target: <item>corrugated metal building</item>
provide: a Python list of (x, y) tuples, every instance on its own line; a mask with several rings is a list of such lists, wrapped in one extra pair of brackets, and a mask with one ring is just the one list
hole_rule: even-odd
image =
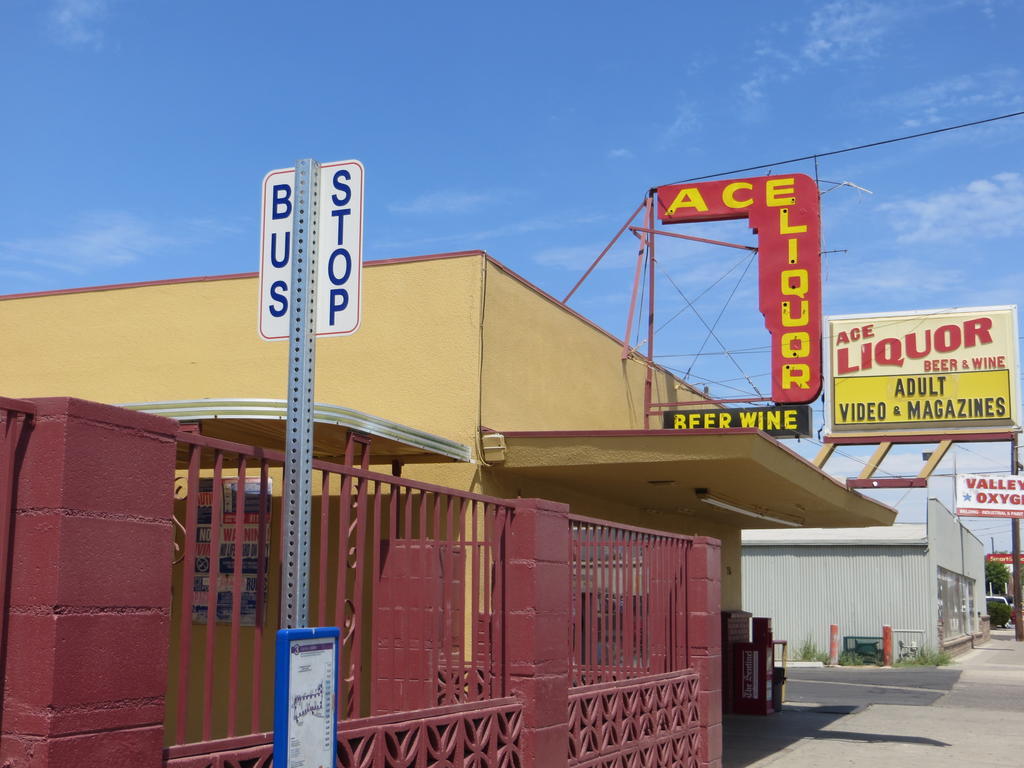
[(817, 529), (749, 530), (742, 533), (742, 557), (744, 608), (755, 615), (772, 617), (774, 637), (787, 640), (793, 650), (809, 639), (821, 650), (828, 650), (829, 626), (837, 623), (841, 636), (880, 636), (882, 625), (893, 626), (897, 643), (956, 652), (971, 645), (971, 636), (981, 631), (980, 617), (985, 612), (984, 551), (982, 542), (937, 500), (929, 499), (927, 524), (898, 524), (888, 527)]

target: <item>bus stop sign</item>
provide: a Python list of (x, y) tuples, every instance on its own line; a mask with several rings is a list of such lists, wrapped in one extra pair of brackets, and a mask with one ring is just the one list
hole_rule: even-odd
[[(358, 329), (361, 319), (361, 283), (363, 216), (364, 170), (359, 160), (347, 160), (320, 165), (319, 214), (317, 223), (316, 336), (335, 336), (350, 335)], [(295, 240), (300, 237), (309, 237), (309, 233), (293, 232), (293, 207), (295, 199), (295, 168), (270, 171), (264, 178), (262, 187), (260, 267), (259, 332), (264, 340), (281, 340), (289, 338), (291, 259)]]

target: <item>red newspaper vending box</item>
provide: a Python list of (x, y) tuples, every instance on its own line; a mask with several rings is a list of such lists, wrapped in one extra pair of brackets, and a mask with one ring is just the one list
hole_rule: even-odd
[(734, 687), (733, 710), (739, 714), (767, 715), (773, 712), (772, 701), (772, 692), (774, 665), (774, 649), (770, 618), (754, 618), (752, 622), (753, 642), (735, 644), (733, 652)]

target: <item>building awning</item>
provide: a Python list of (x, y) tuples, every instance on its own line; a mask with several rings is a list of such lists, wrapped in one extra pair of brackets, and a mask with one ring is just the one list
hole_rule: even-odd
[[(396, 460), (405, 463), (443, 462), (448, 461), (473, 462), (472, 450), (469, 446), (379, 417), (335, 405), (316, 403), (314, 407), (314, 457), (337, 461), (343, 457), (349, 431), (371, 436), (371, 464), (385, 464)], [(285, 443), (287, 404), (284, 400), (227, 398), (120, 404), (124, 408), (171, 418), (183, 423), (198, 424), (202, 436), (283, 450)]]
[(640, 508), (728, 521), (742, 528), (801, 527), (853, 527), (892, 524), (897, 514), (893, 508), (850, 490), (777, 441), (758, 430), (707, 430), (580, 431), (566, 432), (505, 432), (502, 471), (542, 480)]

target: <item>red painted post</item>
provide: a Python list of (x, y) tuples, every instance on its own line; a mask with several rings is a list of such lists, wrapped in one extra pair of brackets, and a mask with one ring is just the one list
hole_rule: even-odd
[(69, 398), (35, 399), (38, 414), (29, 433), (18, 479), (11, 568), (10, 605), (0, 753), (0, 765), (35, 768), (81, 765), (160, 768), (162, 756), (171, 588), (173, 488), (177, 423), (167, 419)]
[(688, 663), (700, 674), (699, 715), (705, 734), (701, 741), (700, 768), (720, 768), (722, 759), (722, 697), (721, 570), (720, 541), (707, 537), (696, 537), (687, 559), (687, 583)]
[(832, 624), (830, 626), (829, 641), (829, 665), (833, 666), (837, 666), (839, 662), (839, 629), (838, 625)]
[(893, 653), (893, 634), (892, 627), (884, 624), (882, 628), (883, 662), (883, 666), (892, 666), (894, 658)]
[(565, 768), (570, 733), (568, 726), (570, 585), (568, 506), (537, 499), (524, 499), (515, 501), (506, 549), (506, 655), (509, 667), (511, 693), (523, 701), (522, 753), (524, 765), (530, 768)]

